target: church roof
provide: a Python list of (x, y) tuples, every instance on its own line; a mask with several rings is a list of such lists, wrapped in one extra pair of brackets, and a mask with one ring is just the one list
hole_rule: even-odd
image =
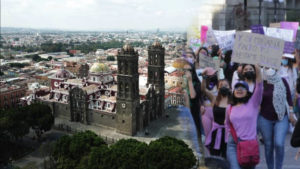
[(102, 63), (94, 63), (90, 69), (91, 74), (92, 73), (96, 73), (107, 72), (109, 71), (109, 68), (106, 64)]

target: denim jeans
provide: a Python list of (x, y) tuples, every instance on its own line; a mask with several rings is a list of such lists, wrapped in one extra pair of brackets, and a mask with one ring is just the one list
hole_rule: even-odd
[(233, 137), (229, 134), (227, 146), (227, 159), (230, 165), (230, 169), (255, 169), (255, 166), (249, 167), (243, 167), (239, 165), (237, 158), (237, 148), (236, 148), (237, 146), (233, 139)]
[(286, 114), (282, 121), (276, 120), (278, 121), (273, 121), (265, 119), (263, 116), (259, 115), (258, 120), (258, 126), (261, 133), (264, 141), (265, 157), (268, 169), (274, 169), (274, 148), (275, 150), (275, 168), (278, 169), (282, 169), (284, 158), (284, 153), (285, 139), (288, 131), (289, 125), (288, 117)]

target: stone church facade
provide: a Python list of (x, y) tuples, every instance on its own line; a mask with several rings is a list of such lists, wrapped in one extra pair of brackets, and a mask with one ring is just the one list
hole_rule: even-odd
[[(37, 98), (41, 102), (50, 106), (55, 117), (64, 119), (76, 123), (105, 127), (116, 130), (119, 133), (132, 136), (139, 131), (143, 131), (152, 121), (164, 115), (164, 97), (165, 93), (164, 78), (164, 64), (165, 49), (157, 42), (148, 48), (149, 71), (148, 76), (147, 86), (139, 86), (138, 61), (138, 53), (129, 45), (125, 45), (118, 53), (117, 59), (118, 63), (118, 73), (116, 79), (112, 74), (108, 68), (104, 63), (96, 63), (90, 68), (88, 76), (83, 78), (76, 77), (76, 75), (69, 71), (64, 69), (60, 70), (53, 76), (49, 77), (51, 80), (51, 90), (49, 95)], [(142, 90), (147, 92), (139, 92)]]

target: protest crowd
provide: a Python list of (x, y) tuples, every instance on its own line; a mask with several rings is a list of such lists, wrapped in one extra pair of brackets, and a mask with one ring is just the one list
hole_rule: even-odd
[[(205, 26), (201, 26), (201, 38), (189, 40), (188, 45), (183, 52), (183, 56), (175, 61), (184, 63), (179, 67), (185, 72), (184, 77), (185, 83), (184, 88), (185, 106), (189, 108), (197, 130), (198, 137), (203, 139), (208, 156), (217, 156), (227, 161), (231, 169), (253, 169), (264, 157), (268, 169), (282, 169), (285, 155), (285, 144), (287, 133), (292, 133), (290, 144), (295, 148), (300, 147), (300, 52), (300, 28), (298, 22), (281, 22), (268, 27), (260, 25), (253, 25), (249, 31), (217, 31)], [(264, 150), (264, 156), (260, 156), (259, 149), (259, 144), (263, 144)], [(300, 158), (300, 148), (295, 156)], [(200, 43), (198, 47), (193, 47), (194, 43)]]

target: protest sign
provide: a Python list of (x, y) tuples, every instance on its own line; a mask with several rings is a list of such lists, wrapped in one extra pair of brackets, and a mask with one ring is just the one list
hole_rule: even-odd
[(193, 50), (194, 52), (198, 50), (198, 49), (201, 45), (201, 40), (199, 39), (190, 39), (189, 41), (189, 45)]
[(253, 33), (264, 34), (264, 32), (263, 25), (252, 25), (251, 28), (251, 32)]
[(280, 23), (270, 23), (269, 26), (270, 27), (276, 28), (280, 28)]
[(281, 64), (281, 60), (283, 52), (284, 46), (284, 42), (283, 40), (258, 34), (242, 32), (237, 32), (236, 34), (235, 41), (233, 49), (232, 60), (234, 62), (240, 63), (259, 64), (263, 66), (270, 67), (277, 69), (279, 68)]
[(200, 53), (199, 62), (200, 68), (211, 67), (217, 70), (218, 70), (220, 66), (220, 62), (219, 58), (218, 60), (213, 59), (212, 57), (208, 56), (205, 55)]
[(208, 29), (206, 36), (206, 42), (208, 46), (210, 46), (218, 43), (216, 38), (214, 34), (214, 31), (212, 29)]
[(300, 30), (298, 30), (297, 33), (296, 40), (294, 44), (296, 49), (300, 50)]
[(224, 51), (231, 50), (233, 46), (234, 42), (235, 34), (236, 31), (235, 30), (227, 31), (218, 31), (214, 30), (213, 32), (220, 48)]
[(207, 34), (208, 28), (207, 26), (201, 26), (201, 34), (200, 38), (201, 36), (201, 41), (204, 42), (205, 42), (207, 38)]
[(284, 53), (292, 54), (293, 53), (295, 49), (294, 42), (287, 42), (286, 40), (284, 47)]
[(297, 39), (296, 38), (297, 30), (299, 26), (299, 23), (297, 22), (280, 22), (280, 27), (284, 29), (294, 30), (293, 31), (293, 40)]
[(265, 35), (272, 37), (281, 39), (287, 41), (292, 42), (293, 40), (293, 32), (292, 30), (277, 28), (266, 28), (264, 29)]

